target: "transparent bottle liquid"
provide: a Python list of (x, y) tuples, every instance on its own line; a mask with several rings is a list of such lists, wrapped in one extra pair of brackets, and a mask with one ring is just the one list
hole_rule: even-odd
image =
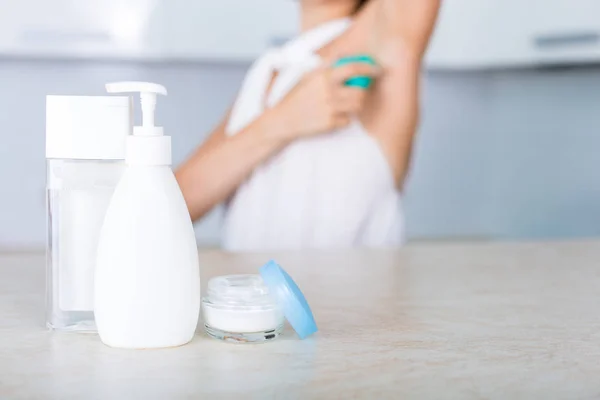
[(48, 95), (46, 100), (47, 218), (47, 285), (46, 324), (51, 329), (70, 331), (95, 331), (94, 314), (94, 280), (97, 248), (100, 232), (111, 197), (124, 169), (126, 137), (130, 134), (132, 114), (131, 101), (128, 97), (106, 96), (76, 96)]
[(124, 162), (120, 160), (88, 160), (48, 159), (47, 165), (47, 326), (51, 329), (70, 331), (96, 332), (93, 309), (94, 305), (94, 280), (97, 244), (104, 219), (111, 197), (124, 169)]

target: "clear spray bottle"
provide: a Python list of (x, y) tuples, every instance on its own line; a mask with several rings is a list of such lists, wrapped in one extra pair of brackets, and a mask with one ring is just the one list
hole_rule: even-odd
[(128, 97), (90, 96), (52, 96), (46, 98), (47, 218), (47, 293), (46, 324), (51, 329), (70, 331), (96, 331), (93, 309), (94, 295), (94, 279), (97, 245), (104, 217), (114, 190), (123, 172), (125, 153), (125, 140), (131, 129), (130, 101)]

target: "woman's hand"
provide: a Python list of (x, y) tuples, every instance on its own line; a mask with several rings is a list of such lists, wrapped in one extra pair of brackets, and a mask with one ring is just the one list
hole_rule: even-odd
[(319, 69), (309, 74), (277, 105), (271, 111), (279, 132), (288, 140), (311, 136), (345, 127), (351, 122), (353, 116), (362, 110), (366, 94), (366, 89), (345, 86), (345, 82), (349, 79), (356, 76), (364, 76), (375, 77), (378, 73), (377, 67), (362, 63), (354, 63), (335, 68), (329, 67)]

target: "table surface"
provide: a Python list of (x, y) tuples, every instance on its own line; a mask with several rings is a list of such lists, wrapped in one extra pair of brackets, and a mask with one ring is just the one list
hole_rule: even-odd
[[(413, 245), (398, 251), (369, 250), (285, 253), (274, 256), (293, 276), (305, 292), (313, 308), (320, 330), (313, 338), (301, 341), (287, 327), (283, 338), (263, 345), (236, 345), (209, 339), (200, 330), (191, 344), (174, 349), (131, 351), (111, 349), (103, 345), (96, 335), (50, 332), (44, 328), (44, 254), (0, 254), (0, 399), (123, 399), (274, 398), (433, 398), (479, 399), (484, 398), (600, 398), (600, 241), (562, 243)], [(233, 273), (254, 273), (267, 257), (260, 255), (237, 255), (212, 251), (200, 253), (203, 284), (212, 276)]]

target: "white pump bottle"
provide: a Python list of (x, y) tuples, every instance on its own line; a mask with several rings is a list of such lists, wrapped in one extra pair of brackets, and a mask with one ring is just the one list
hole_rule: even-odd
[(159, 348), (183, 345), (192, 339), (198, 322), (200, 302), (200, 280), (197, 248), (192, 223), (182, 194), (171, 169), (171, 138), (163, 135), (163, 128), (154, 126), (154, 114), (157, 94), (167, 95), (166, 88), (156, 84), (140, 82), (121, 82), (107, 85), (107, 91), (111, 93), (140, 92), (144, 125), (135, 127), (133, 134), (127, 137), (126, 150), (126, 169), (116, 188), (107, 211), (98, 246), (95, 282), (95, 295), (94, 310), (99, 336), (107, 346), (122, 348)]

